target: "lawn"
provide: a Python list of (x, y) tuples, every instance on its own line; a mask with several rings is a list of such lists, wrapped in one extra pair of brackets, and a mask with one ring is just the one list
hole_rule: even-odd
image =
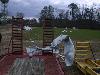
[[(82, 29), (67, 29), (67, 32), (62, 32), (64, 29), (65, 28), (54, 28), (54, 34), (55, 38), (61, 34), (62, 33), (62, 34), (66, 34), (70, 36), (73, 40), (93, 40), (96, 41), (94, 40), (98, 41), (99, 40), (100, 42), (100, 30), (96, 30)], [(43, 38), (43, 34), (42, 36), (43, 32), (43, 29), (40, 27), (34, 27), (32, 31), (25, 31), (24, 33), (25, 39), (29, 39), (38, 40), (42, 40)]]

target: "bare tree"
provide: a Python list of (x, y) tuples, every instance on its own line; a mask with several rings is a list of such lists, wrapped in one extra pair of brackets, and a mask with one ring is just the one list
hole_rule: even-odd
[(79, 10), (78, 6), (77, 5), (77, 4), (72, 3), (69, 5), (68, 6), (71, 10), (70, 15), (71, 13), (72, 19), (73, 20), (75, 20), (77, 16), (77, 14)]
[(10, 1), (8, 0), (0, 0), (3, 6), (2, 13), (3, 18), (6, 23), (7, 10), (6, 10), (8, 2)]

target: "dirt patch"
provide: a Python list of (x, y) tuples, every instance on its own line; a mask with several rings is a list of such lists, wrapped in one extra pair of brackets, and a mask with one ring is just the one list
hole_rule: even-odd
[(92, 41), (91, 44), (91, 48), (93, 52), (94, 56), (96, 59), (100, 59), (100, 41)]

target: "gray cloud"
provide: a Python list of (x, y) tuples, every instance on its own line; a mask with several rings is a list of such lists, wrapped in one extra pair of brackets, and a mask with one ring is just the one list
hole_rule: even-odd
[(100, 0), (10, 0), (9, 4), (8, 5), (9, 15), (12, 15), (10, 16), (15, 15), (16, 12), (23, 12), (24, 13), (26, 17), (36, 17), (40, 14), (39, 13), (44, 6), (47, 5), (52, 5), (56, 8), (63, 8), (63, 9), (67, 7), (67, 5), (73, 2), (80, 4), (84, 4), (93, 5), (91, 4), (96, 3), (100, 4)]

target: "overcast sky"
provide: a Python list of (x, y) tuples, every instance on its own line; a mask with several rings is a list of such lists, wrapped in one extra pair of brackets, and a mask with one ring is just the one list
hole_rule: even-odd
[(9, 0), (8, 9), (8, 10), (11, 16), (12, 15), (13, 15), (17, 12), (23, 12), (25, 15), (25, 17), (37, 17), (42, 8), (46, 5), (51, 5), (55, 7), (56, 8), (62, 9), (66, 9), (67, 5), (70, 5), (68, 4), (75, 2), (73, 3), (77, 3), (81, 5), (86, 4), (89, 6), (93, 5), (94, 4), (98, 4), (100, 7), (100, 0)]

